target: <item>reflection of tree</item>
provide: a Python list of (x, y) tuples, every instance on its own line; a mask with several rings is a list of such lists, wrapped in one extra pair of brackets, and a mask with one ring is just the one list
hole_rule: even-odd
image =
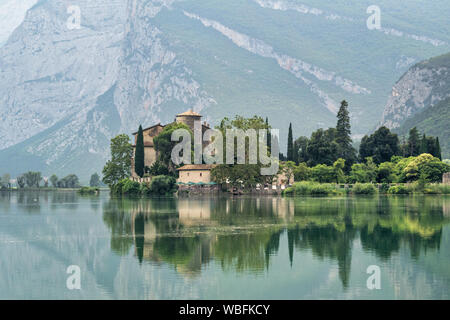
[(223, 269), (228, 269), (233, 268), (237, 271), (241, 272), (246, 270), (255, 271), (262, 271), (269, 263), (268, 259), (271, 253), (278, 251), (278, 247), (279, 239), (277, 239), (277, 233), (279, 235), (279, 231), (269, 229), (265, 229), (249, 233), (245, 233), (228, 235), (221, 235), (217, 237), (217, 240), (214, 244), (214, 258), (219, 261)]
[(364, 249), (367, 250), (374, 251), (377, 256), (384, 260), (388, 260), (394, 252), (397, 252), (400, 248), (401, 244), (404, 243), (408, 245), (410, 249), (411, 255), (414, 258), (418, 258), (422, 249), (426, 251), (428, 249), (439, 249), (439, 245), (441, 241), (442, 228), (437, 229), (431, 236), (423, 236), (419, 233), (415, 233), (402, 231), (397, 228), (388, 228), (378, 225), (377, 224), (370, 233), (367, 227), (361, 229), (361, 242)]
[(25, 211), (29, 213), (33, 213), (40, 212), (41, 207), (40, 202), (40, 195), (39, 191), (30, 191), (26, 192), (19, 192), (17, 198), (17, 200), (18, 204), (22, 205)]
[(77, 209), (78, 205), (79, 196), (76, 192), (70, 191), (59, 191), (55, 192), (51, 193), (50, 201), (52, 205), (52, 209), (58, 210), (60, 207), (59, 205), (63, 204), (68, 208), (72, 210), (73, 210)]
[(208, 263), (211, 258), (211, 239), (204, 236), (193, 236), (191, 237), (158, 237), (155, 241), (154, 246), (154, 250), (160, 259), (174, 266), (179, 271), (187, 275), (193, 275), (197, 274), (201, 271), (202, 265)]
[(0, 210), (4, 212), (9, 212), (11, 200), (11, 193), (10, 191), (4, 192), (0, 191)]
[(130, 249), (133, 244), (131, 216), (129, 212), (123, 207), (123, 203), (119, 201), (113, 200), (106, 203), (103, 208), (103, 220), (108, 227), (110, 228), (111, 232), (111, 249), (120, 255), (124, 255), (128, 253)]
[(104, 205), (103, 219), (111, 230), (111, 247), (118, 254), (127, 254), (134, 243), (136, 257), (141, 262), (145, 260), (157, 263), (163, 262), (171, 265), (179, 272), (187, 276), (199, 274), (203, 266), (213, 259), (219, 263), (224, 270), (259, 272), (270, 267), (270, 259), (279, 252), (281, 234), (286, 230), (290, 266), (295, 263), (295, 251), (311, 250), (317, 258), (335, 260), (339, 268), (339, 275), (344, 287), (349, 285), (353, 241), (359, 236), (364, 250), (372, 252), (379, 257), (386, 260), (403, 245), (409, 246), (412, 256), (417, 258), (423, 250), (438, 250), (441, 239), (442, 226), (449, 221), (443, 214), (443, 198), (404, 197), (344, 198), (262, 198), (209, 198), (184, 200), (166, 199), (113, 199)]
[(348, 220), (344, 231), (337, 230), (333, 225), (321, 226), (308, 225), (304, 227), (296, 226), (287, 230), (288, 235), (289, 255), (291, 265), (292, 265), (294, 248), (301, 250), (311, 249), (314, 255), (322, 259), (327, 258), (337, 260), (339, 268), (339, 275), (344, 287), (348, 286), (351, 262), (351, 247), (356, 235), (356, 231), (349, 220)]
[(282, 235), (282, 230), (278, 230), (280, 231), (275, 231), (271, 234), (270, 238), (267, 243), (265, 249), (265, 256), (266, 268), (269, 269), (269, 260), (271, 256), (276, 254), (277, 253), (279, 249), (280, 239), (281, 233)]

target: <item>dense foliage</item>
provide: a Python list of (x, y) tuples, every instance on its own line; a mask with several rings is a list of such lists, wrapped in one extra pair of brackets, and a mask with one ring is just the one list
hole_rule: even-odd
[(140, 183), (127, 178), (121, 180), (112, 187), (111, 192), (116, 195), (171, 195), (177, 191), (176, 179), (174, 177), (161, 175), (153, 177), (150, 183)]
[(128, 136), (124, 134), (120, 134), (111, 140), (111, 160), (108, 161), (104, 167), (102, 172), (103, 174), (103, 182), (111, 187), (113, 186), (121, 180), (126, 178), (130, 176), (131, 170), (131, 160), (133, 152), (133, 149)]
[(164, 165), (170, 173), (175, 174), (176, 170), (176, 166), (174, 164), (171, 159), (172, 149), (180, 142), (171, 140), (172, 133), (176, 130), (181, 129), (187, 130), (191, 135), (191, 143), (193, 148), (193, 134), (189, 127), (182, 123), (178, 123), (174, 122), (164, 127), (163, 131), (153, 139), (155, 148), (158, 154), (158, 161)]

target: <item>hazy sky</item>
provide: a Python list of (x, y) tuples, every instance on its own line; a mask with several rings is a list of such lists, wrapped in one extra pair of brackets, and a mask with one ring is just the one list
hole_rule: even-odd
[(26, 11), (35, 4), (38, 0), (0, 0), (0, 45), (6, 41), (11, 33), (18, 27), (23, 20), (25, 15)]

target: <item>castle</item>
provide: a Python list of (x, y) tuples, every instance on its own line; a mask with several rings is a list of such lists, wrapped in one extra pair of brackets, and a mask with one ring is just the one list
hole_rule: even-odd
[[(145, 167), (150, 167), (154, 164), (158, 157), (158, 153), (155, 149), (153, 139), (163, 131), (163, 130), (166, 125), (158, 124), (143, 129), (144, 151), (144, 163)], [(191, 109), (185, 112), (176, 115), (174, 123), (182, 123), (186, 125), (194, 132), (194, 123), (197, 121), (201, 122), (202, 116)], [(132, 168), (132, 175), (134, 178), (138, 178), (138, 176), (135, 172), (134, 165), (134, 158), (136, 146), (138, 132), (134, 132), (133, 157), (131, 162)], [(210, 129), (209, 125), (205, 121), (202, 125), (202, 135), (206, 130)]]

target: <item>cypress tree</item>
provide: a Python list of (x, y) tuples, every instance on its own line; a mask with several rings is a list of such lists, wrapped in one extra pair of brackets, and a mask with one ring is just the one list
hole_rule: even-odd
[(440, 138), (436, 137), (435, 147), (436, 153), (434, 156), (440, 159), (441, 160), (442, 160), (441, 149), (439, 141), (439, 139)]
[(268, 118), (266, 117), (267, 136), (267, 146), (268, 154), (271, 155), (271, 134), (268, 121)]
[(429, 150), (428, 149), (428, 144), (427, 139), (425, 134), (423, 134), (420, 147), (420, 152), (418, 153), (422, 154), (424, 153), (428, 153), (431, 151)]
[(292, 128), (292, 124), (290, 123), (288, 135), (287, 155), (287, 160), (290, 161), (294, 161), (294, 150), (293, 139)]
[(348, 170), (354, 162), (356, 158), (356, 150), (352, 147), (351, 130), (350, 119), (348, 109), (348, 103), (344, 100), (343, 100), (337, 115), (336, 135), (335, 142), (339, 145), (338, 158), (343, 158), (346, 162), (346, 170)]
[(408, 144), (408, 152), (407, 156), (415, 156), (419, 155), (420, 149), (420, 140), (421, 140), (417, 129), (418, 128), (414, 127), (409, 131)]
[(144, 157), (145, 157), (144, 149), (143, 132), (141, 124), (139, 127), (136, 143), (135, 156), (135, 171), (138, 176), (143, 177), (144, 175), (145, 161)]

